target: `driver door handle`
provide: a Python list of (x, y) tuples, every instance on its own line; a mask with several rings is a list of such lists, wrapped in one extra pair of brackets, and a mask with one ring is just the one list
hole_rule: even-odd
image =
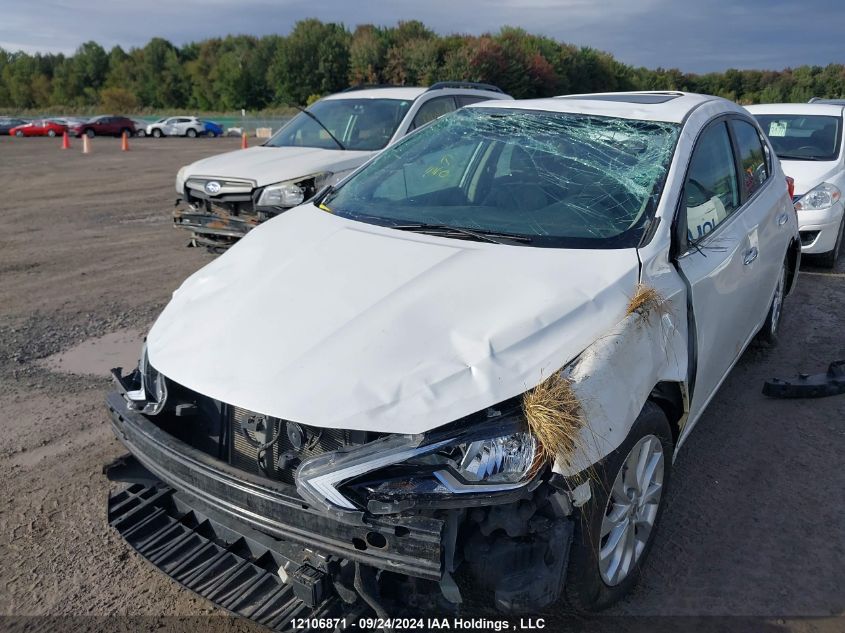
[(777, 220), (778, 226), (783, 226), (788, 220), (789, 215), (785, 213), (781, 215), (780, 215)]
[(744, 265), (748, 265), (752, 263), (757, 258), (759, 253), (757, 247), (752, 247), (744, 253), (744, 257), (743, 261)]

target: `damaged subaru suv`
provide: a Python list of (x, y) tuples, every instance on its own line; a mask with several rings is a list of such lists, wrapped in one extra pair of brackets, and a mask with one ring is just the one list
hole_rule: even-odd
[(325, 188), (310, 201), (263, 224), (182, 284), (147, 335), (138, 369), (126, 375), (114, 369), (116, 388), (107, 400), (116, 434), (131, 452), (105, 469), (111, 480), (127, 483), (109, 499), (109, 521), (137, 552), (180, 583), (229, 610), (281, 630), (301, 617), (386, 616), (456, 608), (467, 597), (485, 596), (504, 612), (527, 612), (564, 600), (580, 612), (606, 608), (634, 585), (650, 549), (671, 477), (673, 459), (741, 353), (755, 336), (774, 343), (785, 297), (795, 282), (800, 255), (797, 219), (780, 165), (759, 126), (743, 108), (720, 98), (682, 93), (614, 93), (476, 104), (435, 121), (390, 147), (335, 186)]

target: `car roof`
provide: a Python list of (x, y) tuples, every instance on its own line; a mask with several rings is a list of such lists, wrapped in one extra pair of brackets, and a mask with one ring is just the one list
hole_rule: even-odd
[(460, 94), (486, 96), (492, 99), (506, 99), (510, 100), (510, 96), (503, 93), (479, 88), (450, 86), (437, 87), (433, 90), (427, 87), (413, 87), (401, 86), (397, 87), (388, 86), (382, 87), (352, 89), (326, 96), (320, 100), (359, 99), (380, 99), (415, 100), (425, 93), (430, 92), (440, 95), (449, 95)]
[(794, 103), (762, 104), (747, 106), (747, 110), (753, 114), (793, 114), (842, 116), (845, 106), (833, 104), (816, 102), (812, 103)]
[(423, 87), (379, 87), (377, 88), (366, 88), (346, 91), (329, 95), (320, 100), (358, 99), (383, 99), (414, 100), (427, 90)]
[(651, 91), (619, 92), (566, 95), (549, 98), (508, 101), (499, 101), (474, 104), (467, 107), (502, 108), (584, 114), (631, 119), (682, 123), (692, 110), (708, 102), (721, 102), (727, 111), (743, 112), (742, 108), (733, 102), (715, 96), (681, 92)]

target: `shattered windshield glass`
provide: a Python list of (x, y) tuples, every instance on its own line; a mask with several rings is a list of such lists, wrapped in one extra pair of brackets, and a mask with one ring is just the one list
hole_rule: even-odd
[(373, 151), (384, 148), (392, 137), (411, 105), (411, 100), (387, 99), (346, 98), (318, 101), (307, 109), (313, 116), (300, 112), (264, 145), (272, 147), (305, 147)]
[(436, 121), (389, 148), (322, 202), (324, 207), (336, 214), (358, 220), (402, 228), (447, 227), (502, 236), (518, 237), (524, 245), (584, 248), (619, 248), (636, 246), (657, 203), (679, 131), (679, 124), (554, 112), (481, 108), (465, 108)]

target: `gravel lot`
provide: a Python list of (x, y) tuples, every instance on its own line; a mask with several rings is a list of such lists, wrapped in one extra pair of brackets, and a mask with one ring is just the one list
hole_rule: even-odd
[[(109, 484), (101, 474), (102, 465), (125, 452), (111, 434), (103, 402), (108, 380), (49, 371), (37, 361), (94, 337), (127, 329), (145, 330), (181, 280), (211, 259), (203, 250), (185, 248), (186, 236), (169, 225), (176, 169), (201, 157), (238, 147), (239, 139), (132, 139), (130, 153), (119, 152), (120, 139), (95, 138), (91, 155), (82, 155), (79, 139), (70, 151), (59, 151), (60, 139), (0, 139), (0, 169), (5, 190), (0, 202), (0, 476), (3, 482), (0, 514), (0, 615), (144, 615), (147, 628), (156, 629), (171, 621), (157, 616), (197, 616), (223, 613), (148, 566), (105, 525), (105, 498)], [(677, 618), (614, 618), (581, 623), (580, 631), (646, 620), (653, 631), (661, 621), (690, 624), (699, 620), (687, 616), (754, 616), (753, 621), (734, 617), (705, 620), (722, 630), (793, 630), (845, 630), (845, 604), (845, 396), (812, 401), (769, 401), (759, 393), (764, 378), (825, 370), (830, 360), (845, 358), (845, 261), (833, 272), (804, 266), (797, 291), (786, 302), (781, 345), (774, 349), (753, 348), (745, 353), (679, 455), (667, 506), (641, 585), (610, 616), (673, 616)], [(240, 620), (227, 630), (254, 628)], [(543, 614), (552, 621), (561, 613)]]

